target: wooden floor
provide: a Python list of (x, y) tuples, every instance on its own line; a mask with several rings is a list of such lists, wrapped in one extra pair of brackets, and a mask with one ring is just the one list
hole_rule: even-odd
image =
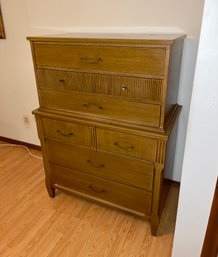
[[(172, 186), (162, 218), (159, 230), (160, 237), (152, 237), (150, 234), (150, 227), (148, 223), (130, 215), (94, 204), (79, 199), (59, 191), (54, 199), (49, 198), (44, 185), (44, 178), (42, 161), (29, 156), (25, 149), (17, 147), (0, 147), (0, 257), (22, 257), (26, 256), (37, 257), (69, 257), (150, 257), (167, 257), (171, 256), (172, 244), (178, 195), (178, 186)], [(32, 150), (32, 152), (40, 156), (40, 152)]]

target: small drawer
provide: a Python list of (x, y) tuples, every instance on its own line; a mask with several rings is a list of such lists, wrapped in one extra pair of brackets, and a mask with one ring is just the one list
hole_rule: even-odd
[(66, 92), (60, 92), (45, 90), (40, 90), (40, 102), (41, 106), (48, 108), (62, 109), (79, 113), (83, 113), (95, 117), (93, 118), (100, 117), (120, 121), (156, 127), (159, 127), (160, 119), (160, 105), (144, 103), (128, 101), (121, 101), (117, 99), (106, 97), (101, 97), (92, 95)]
[(152, 194), (149, 192), (127, 186), (114, 182), (91, 175), (90, 175), (76, 171), (75, 170), (52, 164), (51, 165), (51, 179), (53, 184), (60, 185), (79, 192), (87, 195), (87, 196), (92, 196), (97, 198), (108, 202), (108, 204), (112, 203), (117, 205), (123, 207), (139, 212), (145, 215), (150, 215), (151, 211), (151, 200)]
[(117, 73), (121, 73), (151, 75), (164, 75), (165, 57), (165, 47), (142, 47), (120, 46), (109, 46), (103, 45), (99, 46), (88, 44), (90, 45), (75, 45), (59, 43), (55, 44), (43, 43), (34, 43), (34, 49), (36, 65), (37, 68), (53, 68), (58, 69), (58, 68), (71, 70), (96, 72)]
[(79, 124), (67, 122), (61, 120), (49, 119), (43, 118), (43, 126), (44, 130), (45, 138), (50, 139), (56, 140), (69, 143), (76, 144), (84, 146), (91, 146), (92, 144), (91, 127)]
[(84, 149), (70, 145), (58, 143), (56, 142), (48, 141), (47, 144), (48, 155), (49, 161), (64, 166), (100, 177), (104, 177), (104, 178), (128, 185), (143, 189), (148, 191), (152, 191), (153, 186), (153, 182), (154, 166), (150, 164), (143, 161), (133, 159), (128, 157), (124, 158), (111, 154), (100, 152), (93, 151), (88, 149)]
[(147, 160), (153, 162), (155, 162), (156, 158), (157, 140), (151, 138), (133, 135), (125, 133), (117, 132), (110, 130), (97, 128), (97, 149), (109, 152), (117, 153), (134, 157)]
[(161, 103), (161, 95), (163, 84), (163, 80), (155, 78), (148, 78), (136, 77), (109, 75), (92, 73), (63, 71), (43, 69), (36, 69), (37, 84), (40, 89), (44, 89), (60, 91), (85, 92), (84, 93), (103, 95), (108, 96), (118, 97), (122, 99), (131, 99), (139, 101), (152, 102), (157, 103)]

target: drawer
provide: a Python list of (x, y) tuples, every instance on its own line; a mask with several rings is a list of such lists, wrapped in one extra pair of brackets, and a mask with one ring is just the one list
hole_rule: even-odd
[(36, 67), (39, 68), (57, 68), (72, 70), (77, 70), (93, 72), (120, 73), (159, 75), (164, 75), (165, 55), (165, 47), (149, 47), (143, 46), (139, 47), (131, 46), (118, 46), (94, 45), (64, 44), (58, 43), (54, 44), (44, 43), (34, 43), (34, 48)]
[(40, 90), (40, 102), (41, 106), (48, 108), (63, 109), (79, 113), (82, 113), (96, 117), (108, 118), (114, 120), (128, 122), (150, 126), (159, 127), (160, 109), (160, 105), (151, 104), (135, 102), (127, 101), (123, 101), (111, 98), (101, 97), (90, 95), (81, 94), (65, 92), (60, 92), (45, 90)]
[(76, 72), (71, 72), (54, 70), (44, 69), (37, 69), (36, 71), (37, 83), (39, 88), (44, 89), (54, 90), (61, 91), (66, 91), (81, 92), (93, 94), (105, 95), (117, 97), (125, 99), (134, 99), (140, 101), (149, 101), (157, 103), (161, 103), (161, 96), (163, 81), (162, 79), (122, 76), (99, 74), (94, 73)]
[(85, 146), (91, 146), (92, 144), (91, 127), (79, 124), (62, 121), (61, 120), (49, 119), (43, 118), (43, 126), (44, 130), (45, 138), (62, 141), (63, 142), (71, 143), (80, 145)]
[(145, 191), (127, 186), (114, 182), (91, 175), (86, 174), (67, 168), (62, 167), (57, 165), (51, 164), (51, 175), (52, 183), (63, 186), (87, 195), (88, 196), (92, 196), (105, 201), (139, 212), (146, 215), (150, 215), (151, 211), (151, 198), (152, 196), (150, 192)]
[(118, 156), (111, 154), (100, 152), (92, 151), (87, 149), (83, 149), (69, 145), (48, 141), (47, 143), (48, 157), (51, 162), (69, 167), (76, 170), (82, 171), (86, 173), (92, 174), (99, 177), (102, 177), (128, 185), (136, 187), (141, 188), (148, 191), (152, 191), (153, 183), (153, 177), (154, 169), (153, 165), (142, 161), (129, 158), (122, 158)]
[(147, 160), (150, 161), (155, 162), (156, 158), (157, 141), (156, 140), (151, 138), (133, 135), (125, 133), (117, 132), (110, 130), (97, 128), (97, 149), (110, 152), (117, 153), (134, 157)]

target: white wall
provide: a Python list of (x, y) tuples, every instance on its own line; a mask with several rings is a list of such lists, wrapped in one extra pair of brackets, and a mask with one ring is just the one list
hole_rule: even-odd
[(218, 1), (214, 0), (205, 0), (205, 7), (201, 35), (197, 60), (190, 114), (185, 151), (179, 203), (173, 252), (173, 257), (185, 257), (183, 256), (199, 257), (201, 252), (213, 196), (218, 172), (218, 83), (217, 79), (218, 63)]
[[(112, 0), (108, 1), (102, 0), (95, 0), (91, 1), (85, 0), (64, 0), (60, 1), (54, 0), (0, 0), (7, 40), (0, 40), (0, 136), (11, 138), (39, 145), (34, 120), (30, 112), (38, 106), (37, 95), (30, 50), (29, 43), (25, 40), (26, 36), (62, 33), (72, 31), (90, 31), (90, 30), (126, 32), (178, 32), (183, 31), (189, 35), (185, 45), (184, 60), (179, 101), (184, 106), (179, 127), (178, 137), (180, 140), (176, 155), (173, 179), (180, 180), (183, 155), (185, 134), (187, 125), (189, 105), (192, 86), (193, 73), (200, 29), (203, 6), (203, 0), (185, 0), (181, 1), (169, 0), (164, 1), (160, 0), (153, 1), (149, 0)], [(26, 127), (23, 122), (23, 115), (29, 115), (31, 119), (30, 127)]]

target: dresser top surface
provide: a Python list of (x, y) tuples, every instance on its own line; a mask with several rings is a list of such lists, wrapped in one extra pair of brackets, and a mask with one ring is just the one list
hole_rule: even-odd
[(176, 40), (185, 38), (185, 34), (147, 34), (125, 33), (70, 33), (68, 34), (62, 34), (56, 35), (27, 37), (28, 40), (33, 41), (42, 41), (47, 42), (51, 41), (62, 42), (86, 42), (103, 41), (101, 42), (107, 41), (121, 43), (126, 42), (126, 41), (135, 43), (136, 42), (146, 44), (158, 44), (171, 45)]

